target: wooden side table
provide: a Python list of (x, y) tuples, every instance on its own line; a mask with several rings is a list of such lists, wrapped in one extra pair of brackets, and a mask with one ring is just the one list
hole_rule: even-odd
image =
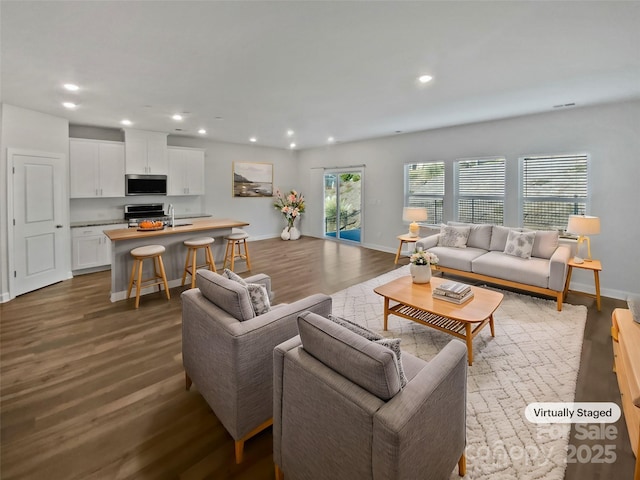
[[(596, 299), (597, 310), (601, 311), (601, 301), (600, 290), (599, 273), (602, 269), (601, 263), (599, 260), (585, 261), (579, 264), (575, 263), (571, 258), (568, 263), (568, 271), (565, 285), (564, 294), (565, 297), (570, 292), (591, 297)], [(594, 276), (595, 290), (596, 291), (595, 295), (589, 293), (571, 290), (569, 289), (573, 268), (576, 268), (593, 271)]]
[(397, 264), (400, 256), (401, 255), (401, 251), (404, 243), (414, 243), (420, 240), (420, 237), (413, 237), (408, 234), (402, 234), (397, 237), (400, 242), (395, 259), (395, 264)]

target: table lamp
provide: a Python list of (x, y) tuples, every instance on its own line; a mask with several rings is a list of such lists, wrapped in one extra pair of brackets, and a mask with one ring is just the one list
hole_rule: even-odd
[[(576, 254), (573, 260), (575, 264), (580, 264), (586, 261), (591, 261), (590, 242), (588, 235), (600, 234), (600, 217), (579, 215), (570, 215), (568, 221), (567, 232), (578, 235), (579, 237), (577, 241)], [(586, 241), (587, 245), (587, 258), (580, 257), (580, 245)]]
[(429, 218), (428, 217), (427, 209), (423, 207), (404, 207), (403, 212), (403, 220), (407, 222), (411, 222), (409, 226), (409, 236), (414, 237), (418, 237), (419, 229), (420, 225), (416, 222), (425, 221)]

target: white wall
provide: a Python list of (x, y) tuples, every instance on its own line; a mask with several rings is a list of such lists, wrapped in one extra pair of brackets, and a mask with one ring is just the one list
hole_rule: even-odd
[[(313, 198), (307, 198), (307, 204), (322, 203), (321, 186), (316, 184), (322, 178), (313, 167), (365, 164), (363, 245), (392, 252), (398, 247), (396, 236), (407, 230), (401, 216), (403, 204), (403, 164), (428, 161), (446, 161), (447, 187), (448, 194), (452, 191), (452, 164), (458, 158), (500, 155), (507, 159), (507, 198), (505, 209), (505, 225), (516, 225), (518, 220), (518, 158), (524, 155), (586, 152), (591, 155), (591, 203), (588, 213), (601, 217), (602, 233), (591, 239), (592, 256), (602, 260), (601, 286), (603, 295), (624, 299), (631, 292), (640, 293), (640, 256), (636, 254), (640, 228), (640, 101), (572, 109), (497, 121), (479, 123), (407, 134), (304, 151), (299, 153), (300, 190), (313, 193)], [(309, 208), (305, 220), (305, 234), (322, 237), (322, 208)], [(582, 271), (575, 271), (571, 288), (594, 292), (593, 276)], [(445, 220), (451, 220), (452, 204), (445, 206)]]
[[(8, 223), (7, 198), (8, 187), (7, 168), (7, 148), (16, 148), (63, 154), (68, 160), (68, 121), (65, 119), (3, 103), (1, 115), (2, 120), (0, 142), (0, 200), (0, 301), (6, 301), (9, 297), (9, 281), (7, 267), (9, 253), (7, 247), (8, 237)], [(68, 209), (65, 209), (64, 223), (68, 226), (69, 222)], [(70, 258), (65, 258), (65, 266), (70, 271)], [(65, 185), (65, 194), (67, 194), (67, 185)], [(69, 167), (65, 166), (65, 171)]]
[(206, 149), (205, 166), (205, 194), (204, 205), (205, 211), (215, 217), (236, 219), (248, 222), (251, 225), (245, 228), (253, 240), (258, 239), (271, 238), (279, 235), (285, 225), (284, 217), (273, 208), (273, 198), (232, 197), (232, 172), (233, 162), (256, 162), (273, 164), (274, 189), (279, 188), (283, 190), (299, 189), (298, 163), (295, 152), (279, 149), (256, 146), (225, 143), (187, 137), (170, 136), (168, 140), (169, 145), (202, 148)]

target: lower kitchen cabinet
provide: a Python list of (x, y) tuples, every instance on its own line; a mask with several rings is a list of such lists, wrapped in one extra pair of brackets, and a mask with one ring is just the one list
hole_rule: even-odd
[(77, 227), (71, 229), (72, 247), (72, 269), (74, 272), (82, 270), (108, 266), (111, 264), (111, 241), (104, 235), (103, 230), (108, 229), (114, 229), (127, 228), (126, 224), (119, 224), (111, 225), (103, 225), (87, 227)]

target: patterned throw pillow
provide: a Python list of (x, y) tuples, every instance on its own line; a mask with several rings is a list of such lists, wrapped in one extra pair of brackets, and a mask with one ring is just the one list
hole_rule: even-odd
[(225, 268), (222, 274), (225, 277), (229, 279), (237, 282), (244, 286), (247, 286), (247, 282), (241, 277), (234, 272), (230, 270)]
[(384, 338), (376, 341), (375, 342), (393, 351), (396, 356), (398, 369), (398, 373), (400, 378), (401, 388), (405, 387), (407, 383), (407, 378), (404, 371), (401, 356), (401, 352), (400, 345), (401, 339), (397, 338)]
[(504, 253), (526, 259), (530, 259), (536, 232), (519, 232), (514, 230), (510, 230), (508, 236), (504, 251)]
[(265, 286), (261, 284), (250, 284), (246, 284), (252, 306), (256, 316), (262, 315), (270, 310), (270, 302), (267, 290)]
[(330, 320), (367, 339), (367, 340), (374, 341), (383, 339), (384, 337), (360, 325), (343, 318), (330, 314), (328, 319)]
[(401, 358), (401, 352), (400, 345), (401, 339), (386, 338), (360, 325), (343, 318), (330, 314), (329, 319), (334, 322), (363, 337), (368, 340), (372, 341), (392, 350), (396, 357), (398, 372), (401, 384), (401, 388), (405, 387), (407, 383), (407, 378), (404, 371)]
[(470, 233), (470, 226), (463, 226), (441, 225), (440, 233), (438, 241), (438, 246), (461, 248), (466, 248), (467, 241)]

